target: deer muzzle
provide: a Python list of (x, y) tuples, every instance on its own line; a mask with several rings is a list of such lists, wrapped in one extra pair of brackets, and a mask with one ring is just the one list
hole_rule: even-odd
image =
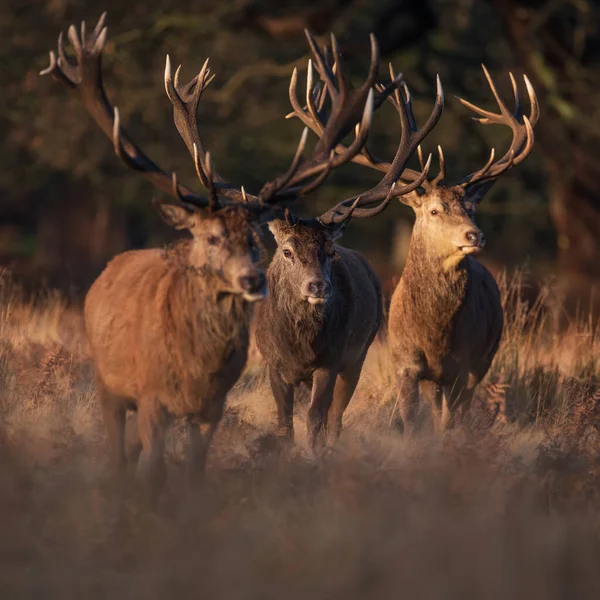
[(331, 284), (327, 281), (323, 279), (312, 279), (305, 284), (303, 292), (303, 295), (308, 302), (313, 305), (324, 304), (327, 302), (331, 293)]
[(485, 246), (486, 241), (483, 232), (477, 229), (471, 229), (465, 233), (464, 239), (462, 244), (457, 244), (459, 251), (465, 254), (475, 254), (481, 251)]
[(265, 274), (261, 271), (251, 271), (240, 276), (238, 282), (244, 298), (247, 301), (252, 302), (265, 299), (267, 296), (267, 286)]

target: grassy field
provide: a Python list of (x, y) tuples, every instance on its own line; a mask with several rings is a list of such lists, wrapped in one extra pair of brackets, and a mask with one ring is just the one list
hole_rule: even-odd
[(345, 416), (345, 429), (336, 451), (320, 463), (311, 458), (304, 439), (305, 402), (299, 402), (296, 421), (297, 445), (288, 456), (274, 453), (269, 433), (274, 423), (273, 403), (258, 355), (252, 353), (247, 372), (234, 389), (211, 453), (205, 490), (192, 496), (182, 480), (185, 438), (176, 426), (169, 442), (169, 483), (157, 513), (148, 511), (113, 481), (80, 315), (51, 293), (35, 302), (25, 302), (6, 276), (0, 282), (0, 598), (166, 598), (184, 597), (257, 598), (402, 598), (511, 599), (600, 598), (600, 392), (598, 386), (600, 347), (595, 324), (588, 318), (567, 319), (550, 287), (544, 288), (533, 306), (523, 301), (523, 276), (519, 273), (501, 281), (508, 323), (501, 349), (472, 410), (472, 426), (458, 428), (439, 438), (426, 431), (412, 440), (399, 434), (390, 358), (383, 338), (372, 347), (358, 390)]

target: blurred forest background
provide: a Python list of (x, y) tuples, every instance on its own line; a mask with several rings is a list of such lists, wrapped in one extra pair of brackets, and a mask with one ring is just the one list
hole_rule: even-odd
[[(600, 24), (598, 3), (592, 0), (245, 0), (163, 0), (159, 3), (107, 0), (99, 4), (84, 0), (4, 0), (0, 6), (1, 105), (0, 110), (0, 262), (30, 285), (58, 286), (75, 299), (82, 295), (110, 257), (128, 248), (163, 244), (174, 237), (155, 215), (150, 203), (155, 191), (151, 184), (127, 170), (114, 155), (107, 139), (63, 86), (37, 73), (48, 65), (48, 50), (55, 49), (58, 32), (85, 18), (91, 26), (103, 10), (108, 10), (109, 39), (104, 60), (105, 82), (112, 102), (120, 107), (123, 123), (136, 141), (165, 169), (176, 169), (184, 182), (196, 181), (192, 163), (172, 122), (172, 111), (163, 86), (165, 53), (183, 67), (183, 80), (190, 80), (208, 56), (217, 77), (202, 100), (200, 112), (203, 134), (220, 173), (252, 190), (287, 167), (302, 127), (296, 120), (285, 120), (289, 105), (287, 89), (293, 66), (305, 69), (308, 51), (303, 31), (306, 26), (319, 36), (335, 31), (351, 71), (358, 79), (366, 73), (369, 55), (368, 32), (376, 34), (382, 52), (382, 80), (390, 60), (412, 88), (417, 117), (427, 115), (435, 95), (435, 74), (440, 73), (447, 97), (444, 116), (426, 143), (427, 152), (443, 144), (451, 178), (463, 176), (483, 165), (493, 144), (503, 151), (509, 136), (503, 131), (475, 123), (454, 96), (458, 94), (484, 107), (496, 107), (479, 65), (484, 62), (510, 101), (509, 70), (530, 75), (542, 106), (534, 150), (526, 161), (501, 178), (481, 206), (478, 220), (489, 242), (482, 259), (494, 268), (527, 264), (536, 278), (554, 274), (567, 281), (594, 281), (600, 274), (600, 151)], [(351, 225), (343, 242), (366, 253), (385, 279), (400, 273), (412, 220), (411, 210), (397, 203), (381, 217)], [(348, 165), (303, 206), (310, 214), (377, 181), (377, 174), (356, 165)], [(379, 155), (392, 156), (400, 133), (397, 117), (390, 105), (377, 114), (369, 145)]]

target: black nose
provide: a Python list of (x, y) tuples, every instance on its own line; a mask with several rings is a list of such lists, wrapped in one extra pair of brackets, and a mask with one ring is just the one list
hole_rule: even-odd
[(330, 289), (330, 284), (324, 280), (314, 280), (309, 282), (307, 286), (308, 290), (313, 296), (318, 297), (324, 297), (329, 293)]
[(484, 241), (484, 237), (482, 232), (477, 230), (469, 230), (465, 235), (466, 240), (471, 244), (476, 245), (481, 245)]
[(265, 277), (264, 273), (258, 272), (259, 273), (248, 275), (242, 276), (239, 281), (241, 288), (245, 291), (250, 293), (254, 293), (259, 291), (264, 288), (265, 282)]

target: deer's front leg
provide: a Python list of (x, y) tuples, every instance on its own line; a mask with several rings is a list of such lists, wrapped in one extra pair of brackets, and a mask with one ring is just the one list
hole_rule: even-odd
[(211, 442), (222, 416), (225, 403), (225, 396), (210, 403), (201, 414), (190, 416), (188, 419), (188, 429), (190, 437), (189, 454), (187, 468), (188, 482), (192, 488), (203, 481), (205, 472), (207, 457)]
[(294, 402), (294, 386), (284, 382), (280, 374), (274, 367), (269, 366), (269, 375), (272, 392), (277, 406), (277, 436), (289, 441), (293, 441), (294, 435), (293, 424)]
[(335, 384), (337, 376), (337, 372), (325, 369), (318, 369), (313, 375), (313, 379), (311, 400), (308, 412), (308, 419), (307, 426), (309, 442), (314, 453), (317, 454), (324, 444), (324, 427), (327, 414), (332, 403)]
[(211, 441), (217, 428), (218, 422), (196, 422), (190, 421), (188, 429), (190, 437), (189, 454), (187, 469), (188, 483), (192, 489), (204, 480), (207, 456)]
[(419, 389), (420, 369), (415, 367), (404, 367), (399, 370), (397, 382), (398, 386), (398, 392), (397, 403), (402, 420), (405, 434), (410, 435), (414, 432), (417, 420), (419, 407)]

